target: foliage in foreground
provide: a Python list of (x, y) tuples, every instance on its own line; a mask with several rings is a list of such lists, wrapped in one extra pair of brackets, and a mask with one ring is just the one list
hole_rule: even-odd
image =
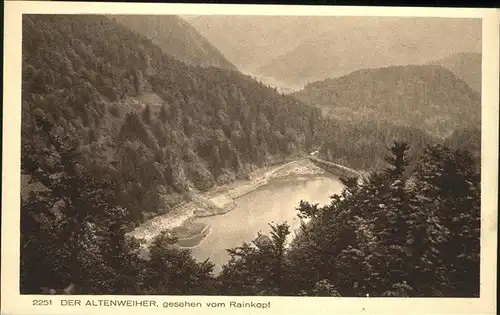
[[(190, 67), (168, 56), (149, 40), (102, 16), (82, 16), (26, 15), (23, 19), (22, 176), (43, 189), (32, 190), (29, 198), (21, 200), (21, 293), (39, 293), (42, 287), (61, 288), (73, 283), (80, 293), (108, 294), (182, 294), (373, 295), (433, 295), (466, 296), (478, 293), (479, 266), (479, 178), (467, 153), (440, 147), (430, 147), (416, 166), (407, 167), (406, 145), (395, 145), (387, 172), (374, 173), (360, 186), (352, 179), (345, 180), (346, 190), (323, 209), (303, 202), (298, 210), (311, 221), (288, 248), (285, 243), (289, 228), (285, 225), (273, 226), (270, 240), (230, 250), (232, 257), (219, 277), (214, 277), (211, 262), (196, 262), (188, 251), (176, 249), (168, 235), (162, 235), (152, 243), (150, 260), (139, 259), (140, 244), (125, 239), (125, 232), (152, 216), (170, 211), (191, 187), (201, 190), (245, 176), (254, 167), (307, 152), (314, 146), (319, 148), (323, 157), (356, 168), (373, 169), (385, 152), (381, 145), (396, 135), (409, 141), (415, 153), (434, 140), (412, 129), (374, 123), (350, 126), (322, 118), (320, 112), (236, 72), (213, 68)], [(474, 144), (480, 137), (465, 131), (452, 136), (449, 143)]]
[(116, 205), (113, 183), (111, 179), (94, 179), (73, 161), (71, 149), (59, 148), (63, 163), (60, 170), (43, 169), (34, 161), (25, 160), (23, 168), (28, 169), (52, 191), (33, 193), (29, 200), (23, 202), (22, 212), (21, 269), (21, 293), (39, 293), (41, 287), (61, 288), (73, 282), (82, 294), (178, 294), (356, 296), (455, 296), (467, 297), (479, 295), (480, 177), (475, 168), (473, 158), (467, 151), (453, 150), (440, 145), (428, 146), (410, 175), (404, 170), (409, 163), (407, 156), (408, 144), (395, 142), (387, 159), (388, 166), (384, 172), (374, 172), (360, 182), (353, 178), (341, 179), (346, 187), (341, 194), (332, 196), (330, 204), (322, 207), (303, 201), (298, 208), (300, 218), (307, 218), (296, 238), (288, 246), (286, 240), (290, 230), (286, 223), (271, 226), (270, 237), (229, 250), (231, 258), (218, 277), (213, 276), (213, 265), (210, 261), (196, 262), (188, 250), (180, 250), (171, 245), (174, 240), (164, 233), (150, 245), (150, 260), (138, 258), (139, 244), (126, 240), (127, 209)]
[(391, 155), (387, 159), (389, 166), (384, 172), (375, 172), (358, 184), (356, 178), (344, 179), (345, 188), (340, 195), (334, 195), (329, 205), (322, 207), (302, 201), (298, 209), (302, 218), (309, 218), (309, 223), (302, 225), (301, 231), (287, 250), (281, 242), (274, 241), (276, 230), (286, 235), (286, 225), (273, 228), (273, 248), (280, 247), (284, 255), (278, 256), (269, 253), (269, 249), (260, 247), (250, 250), (246, 244), (237, 251), (231, 251), (233, 258), (225, 268), (220, 278), (229, 293), (245, 295), (258, 294), (340, 296), (454, 296), (466, 297), (479, 296), (480, 204), (479, 174), (475, 170), (473, 157), (466, 151), (455, 150), (439, 145), (428, 147), (410, 176), (405, 175), (405, 169), (409, 162), (406, 155), (408, 147), (405, 143), (395, 143), (391, 148)]

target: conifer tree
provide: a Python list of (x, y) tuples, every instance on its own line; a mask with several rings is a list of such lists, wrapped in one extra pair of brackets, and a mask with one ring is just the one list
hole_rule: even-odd
[(168, 116), (167, 109), (165, 104), (163, 104), (160, 109), (159, 116), (160, 120), (164, 123), (167, 122), (168, 118)]
[(142, 114), (142, 118), (145, 123), (149, 125), (151, 122), (152, 115), (150, 106), (148, 105), (146, 105), (143, 110)]

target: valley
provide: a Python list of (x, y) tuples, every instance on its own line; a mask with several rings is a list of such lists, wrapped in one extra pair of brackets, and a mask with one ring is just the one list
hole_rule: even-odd
[(150, 295), (327, 296), (476, 297), (479, 293), (481, 138), (480, 39), (478, 20), (466, 19), (378, 17), (183, 16), (163, 15), (24, 15), (23, 19), (21, 133), (21, 254), (20, 291), (25, 294), (65, 290), (69, 285), (77, 294)]

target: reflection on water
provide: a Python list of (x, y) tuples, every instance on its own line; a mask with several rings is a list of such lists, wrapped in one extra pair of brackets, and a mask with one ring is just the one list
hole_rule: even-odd
[(244, 242), (249, 242), (256, 238), (258, 230), (267, 233), (269, 229), (268, 223), (281, 223), (285, 221), (291, 226), (292, 231), (297, 229), (300, 225), (300, 220), (297, 216), (296, 208), (302, 199), (313, 203), (326, 204), (330, 201), (329, 196), (342, 190), (342, 185), (336, 178), (324, 176), (308, 177), (299, 177), (295, 176), (273, 181), (248, 194), (236, 199), (237, 207), (228, 214), (197, 219), (197, 221), (209, 224), (213, 231), (198, 247), (192, 248), (193, 256), (199, 260), (209, 259), (216, 264), (215, 273), (220, 272), (222, 264), (226, 263), (229, 258), (226, 249), (239, 246)]

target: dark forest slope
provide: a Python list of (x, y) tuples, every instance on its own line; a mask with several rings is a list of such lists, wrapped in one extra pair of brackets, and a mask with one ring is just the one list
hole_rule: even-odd
[(211, 66), (228, 69), (235, 69), (235, 66), (228, 61), (217, 48), (212, 45), (209, 41), (187, 22), (177, 16), (171, 15), (153, 15), (149, 16), (141, 15), (115, 15), (110, 17), (115, 19), (132, 30), (140, 34), (149, 38), (165, 52), (171, 55), (175, 58), (191, 65), (207, 66)]
[(24, 20), (23, 63), (23, 171), (30, 176), (39, 168), (54, 171), (61, 162), (61, 150), (71, 143), (79, 155), (79, 165), (97, 174), (111, 172), (118, 184), (123, 205), (132, 206), (135, 219), (141, 221), (144, 213), (167, 212), (170, 206), (181, 201), (183, 194), (191, 188), (206, 189), (217, 183), (226, 182), (245, 175), (249, 169), (286, 156), (297, 154), (307, 148), (315, 129), (313, 122), (319, 119), (319, 111), (306, 106), (291, 97), (281, 96), (275, 91), (235, 71), (212, 68), (191, 67), (166, 55), (150, 40), (103, 16), (26, 16)]

